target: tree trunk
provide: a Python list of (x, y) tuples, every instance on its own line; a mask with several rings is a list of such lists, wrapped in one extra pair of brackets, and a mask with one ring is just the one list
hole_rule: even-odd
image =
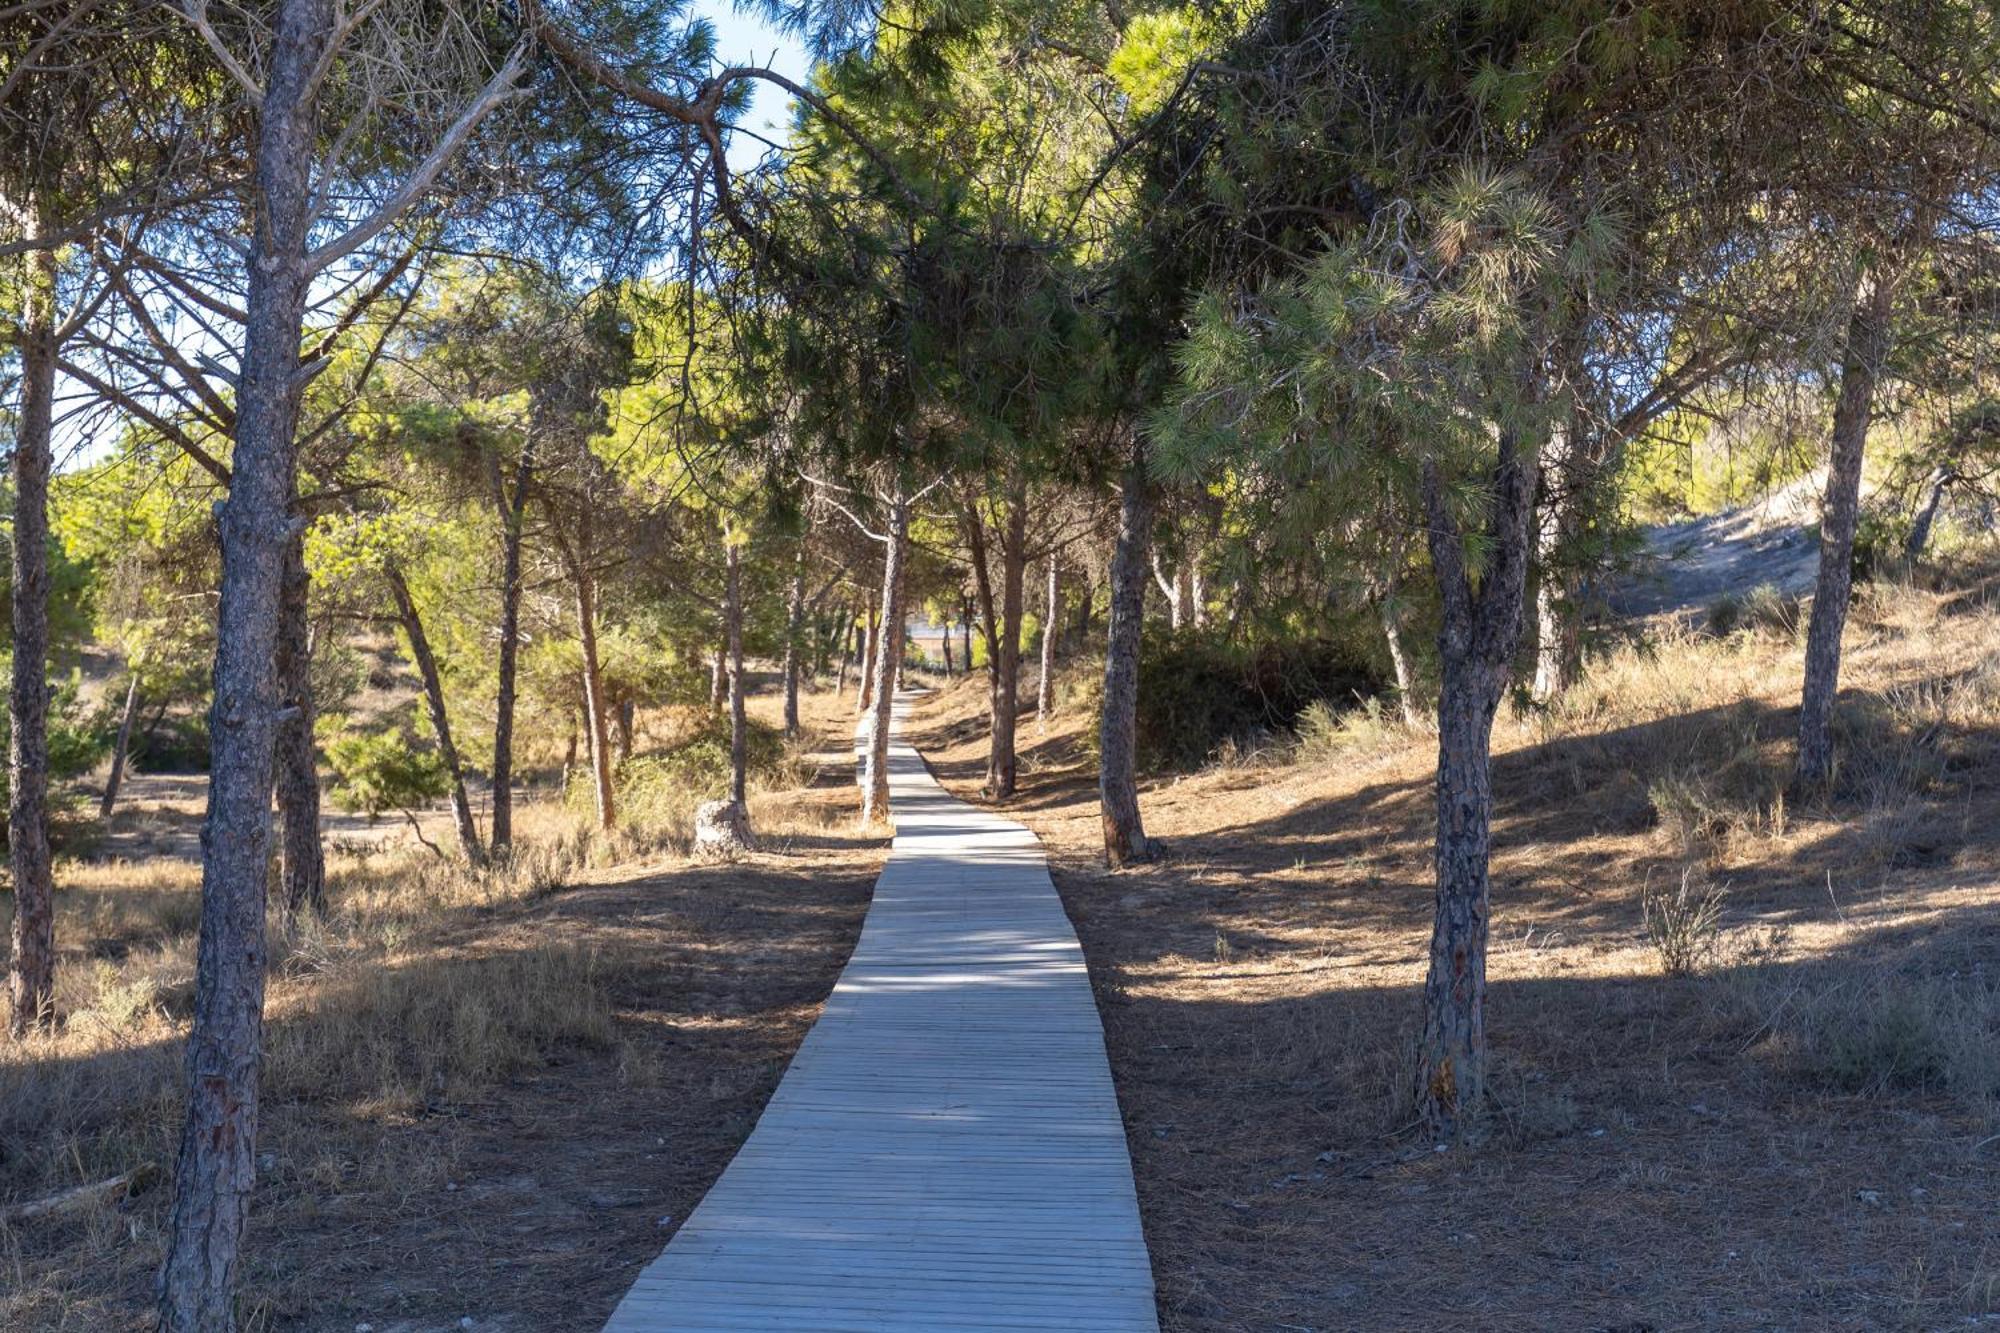
[(1958, 473), (1948, 464), (1939, 466), (1931, 476), (1927, 498), (1915, 518), (1905, 543), (1904, 556), (1907, 561), (1914, 562), (1922, 558), (1926, 552), (1937, 515), (1949, 487), (1958, 480)]
[(511, 847), (513, 729), (515, 720), (522, 589), (522, 553), (526, 506), (534, 473), (533, 439), (531, 434), (517, 466), (511, 496), (503, 490), (496, 458), (491, 478), (494, 502), (502, 525), (502, 571), (493, 752), (491, 771), (492, 798), (490, 838), (492, 856), (504, 859)]
[(969, 602), (962, 606), (961, 623), (961, 657), (964, 673), (969, 675), (973, 668), (972, 633), (972, 614)]
[(56, 260), (46, 249), (30, 256), (20, 337), (21, 391), (13, 461), (14, 499), (11, 599), (12, 658), (9, 702), (10, 716), (8, 838), (15, 904), (9, 981), (10, 1031), (16, 1038), (53, 1021), (54, 947), (52, 859), (47, 835), (48, 622), (50, 579), (48, 563), (48, 493), (51, 463), (56, 356)]
[[(805, 550), (802, 542), (797, 553), (789, 593), (789, 606), (783, 668), (784, 699), (783, 704), (784, 733), (788, 740), (796, 740), (801, 732), (799, 701), (802, 640), (806, 607), (805, 584)], [(735, 638), (740, 641), (740, 607), (737, 614), (738, 625)]]
[(955, 673), (951, 642), (951, 631), (948, 623), (942, 627), (940, 638), (942, 657), (943, 672), (947, 680), (951, 679)]
[(1052, 686), (1055, 646), (1060, 608), (1057, 565), (1052, 555), (1047, 562), (1045, 609), (1041, 630), (1039, 676), (1037, 686), (1037, 727), (1045, 730), (1052, 708)]
[(107, 783), (100, 803), (99, 814), (100, 820), (109, 820), (113, 812), (128, 760), (131, 739), (140, 699), (140, 675), (135, 669), (129, 673), (127, 695), (115, 741)]
[(187, 1050), (188, 1100), (160, 1281), (158, 1326), (162, 1333), (228, 1333), (235, 1328), (233, 1289), (255, 1170), (266, 953), (265, 914), (274, 747), (279, 712), (275, 657), (285, 550), (301, 527), (289, 510), (295, 484), (297, 415), (304, 385), (299, 356), (310, 274), (305, 258), (312, 206), (309, 174), (317, 150), (312, 81), (331, 21), (326, 0), (282, 0), (265, 57), (253, 170), (255, 228), (250, 242), (244, 345), (238, 372), (231, 487), (219, 517), (222, 565), (210, 725), (212, 761), (209, 804), (203, 831), (203, 892), (194, 1012)]
[(1802, 792), (1825, 787), (1831, 779), (1833, 768), (1830, 721), (1838, 684), (1842, 638), (1851, 596), (1853, 548), (1865, 447), (1875, 386), (1889, 349), (1892, 287), (1884, 274), (1865, 275), (1853, 306), (1842, 367), (1841, 386), (1832, 426), (1828, 481), (1824, 500), (1817, 584), (1807, 637), (1797, 753), (1796, 784)]
[(900, 663), (904, 617), (904, 573), (908, 541), (908, 506), (900, 493), (890, 506), (881, 601), (882, 611), (880, 627), (875, 639), (872, 712), (869, 725), (862, 823), (867, 824), (889, 818), (890, 794), (887, 763), (895, 684)]
[(725, 628), (723, 636), (717, 643), (711, 665), (711, 681), (710, 712), (720, 715), (723, 711), (726, 699), (728, 667), (727, 656), (727, 637)]
[(1422, 715), (1414, 669), (1405, 641), (1401, 617), (1393, 591), (1377, 600), (1377, 611), (1393, 670), (1401, 716), (1405, 725), (1413, 727), (1421, 725)]
[(634, 744), (636, 721), (636, 701), (629, 697), (620, 698), (612, 711), (617, 735), (617, 754), (619, 763), (628, 762), (632, 756)]
[(304, 560), (303, 535), (288, 544), (283, 572), (277, 654), (278, 685), (289, 713), (278, 732), (276, 759), (276, 798), (280, 810), (283, 894), (288, 910), (322, 915), (326, 910), (324, 853), (321, 839), (320, 795), (314, 734), (315, 708), (311, 684), (311, 641), (309, 621), (309, 579)]
[(594, 581), (580, 558), (572, 567), (577, 618), (583, 661), (584, 722), (589, 746), (595, 797), (600, 829), (609, 831), (616, 826), (616, 805), (603, 685), (596, 640), (596, 605)]
[(1536, 534), (1537, 577), (1535, 594), (1537, 619), (1536, 670), (1531, 697), (1545, 703), (1570, 690), (1581, 677), (1581, 615), (1574, 572), (1562, 566), (1579, 515), (1585, 479), (1581, 474), (1581, 439), (1571, 427), (1553, 429), (1541, 467), (1546, 487), (1551, 493)]
[(1017, 739), (1026, 552), (1027, 497), (1025, 484), (1016, 483), (1010, 490), (1008, 519), (1000, 538), (1002, 566), (1001, 613), (990, 713), (989, 760), (985, 788), (988, 798), (997, 801), (1011, 798), (1017, 789)]
[[(740, 557), (740, 546), (730, 539), (726, 549), (725, 619), (729, 665), (729, 707), (731, 723), (731, 784), (730, 799), (740, 818), (747, 815), (747, 721), (743, 672), (743, 618)], [(791, 725), (796, 723), (796, 703), (794, 695)]]
[(1143, 444), (1135, 438), (1131, 462), (1124, 480), (1119, 524), (1110, 573), (1109, 612), (1100, 733), (1100, 796), (1107, 865), (1116, 868), (1152, 859), (1156, 850), (1145, 834), (1138, 801), (1136, 767), (1136, 725), (1139, 662), (1145, 593), (1150, 561), (1152, 505)]
[(1149, 550), (1149, 560), (1152, 576), (1167, 603), (1170, 629), (1178, 632), (1183, 626), (1184, 609), (1182, 585), (1178, 575), (1170, 578), (1162, 564), (1157, 547)]
[(1521, 639), (1535, 507), (1537, 454), (1523, 447), (1511, 429), (1501, 430), (1484, 537), (1487, 559), (1476, 593), (1464, 564), (1464, 540), (1450, 511), (1434, 464), (1425, 464), (1424, 487), (1431, 555), (1440, 590), (1443, 615), (1439, 641), (1442, 670), (1438, 705), (1439, 763), (1436, 789), (1435, 914), (1416, 1063), (1415, 1100), (1425, 1127), (1440, 1137), (1456, 1137), (1479, 1109), (1484, 1095), (1485, 1051), (1483, 1016), (1488, 925), (1491, 796), (1489, 756), (1492, 723)]
[(424, 689), (427, 712), (450, 784), (450, 798), (459, 845), (469, 865), (484, 866), (486, 857), (471, 810), (459, 754), (452, 737), (441, 676), (420, 615), (399, 567), (388, 561), (383, 571), (408, 642), (413, 664), (417, 667)]
[(872, 599), (868, 609), (861, 649), (857, 701), (857, 715), (867, 714), (874, 698), (874, 665), (877, 659), (878, 635), (878, 604)]

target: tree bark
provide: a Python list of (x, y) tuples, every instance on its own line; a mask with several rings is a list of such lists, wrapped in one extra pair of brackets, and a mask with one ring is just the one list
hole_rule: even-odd
[(522, 589), (522, 553), (526, 506), (534, 473), (533, 435), (529, 436), (517, 466), (511, 496), (503, 488), (496, 458), (491, 477), (493, 498), (502, 526), (502, 570), (493, 757), (491, 768), (492, 801), (490, 831), (491, 852), (495, 858), (505, 858), (511, 847), (513, 729), (515, 720)]
[(413, 663), (417, 667), (423, 686), (428, 716), (450, 784), (450, 798), (457, 838), (467, 862), (475, 866), (485, 865), (486, 857), (470, 806), (460, 757), (452, 736), (440, 673), (420, 614), (399, 566), (387, 561), (383, 572), (407, 638)]
[[(799, 700), (802, 641), (806, 607), (805, 568), (805, 549), (802, 541), (795, 557), (795, 564), (790, 586), (786, 641), (783, 665), (783, 681), (784, 695), (783, 710), (784, 732), (787, 740), (797, 740), (801, 731)], [(740, 641), (740, 607), (735, 638)]]
[(99, 809), (99, 820), (108, 820), (112, 815), (128, 761), (131, 738), (139, 706), (141, 677), (138, 671), (132, 669), (129, 674), (127, 695), (114, 745), (109, 774)]
[[(731, 782), (730, 801), (736, 808), (739, 819), (747, 817), (747, 721), (743, 669), (743, 620), (740, 548), (735, 541), (726, 539), (725, 615), (729, 670), (728, 692), (731, 727)], [(792, 702), (795, 722), (796, 703), (794, 695)]]
[(888, 818), (890, 807), (888, 753), (895, 683), (900, 664), (904, 618), (904, 573), (908, 541), (908, 505), (899, 492), (890, 505), (881, 600), (882, 612), (879, 630), (875, 637), (872, 710), (869, 725), (862, 823), (869, 824)]
[(1394, 673), (1400, 713), (1406, 726), (1417, 727), (1423, 721), (1414, 669), (1405, 641), (1401, 617), (1393, 591), (1377, 600), (1377, 612)]
[(871, 599), (868, 609), (861, 649), (857, 701), (857, 716), (868, 712), (874, 698), (874, 665), (877, 659), (878, 603)]
[(596, 627), (596, 601), (594, 580), (581, 558), (572, 565), (578, 627), (583, 659), (583, 701), (595, 796), (600, 828), (608, 832), (616, 826), (616, 805), (602, 677), (597, 648)]
[(1865, 447), (1875, 387), (1889, 350), (1892, 288), (1885, 274), (1866, 274), (1856, 292), (1842, 364), (1841, 385), (1832, 426), (1828, 475), (1823, 510), (1817, 583), (1807, 637), (1797, 752), (1796, 784), (1802, 792), (1826, 787), (1833, 773), (1830, 721), (1838, 684), (1842, 639), (1852, 591), (1852, 561)]
[(281, 815), (282, 891), (289, 911), (320, 915), (326, 911), (324, 852), (321, 839), (320, 798), (314, 731), (316, 713), (311, 685), (311, 648), (309, 619), (309, 579), (304, 560), (303, 535), (288, 544), (282, 578), (277, 663), (279, 686), (288, 713), (278, 732), (276, 759), (276, 796)]
[(1059, 611), (1059, 591), (1057, 565), (1052, 555), (1047, 562), (1045, 609), (1041, 630), (1040, 658), (1036, 708), (1038, 728), (1045, 729), (1052, 710), (1052, 682)]
[(1905, 542), (1904, 555), (1906, 560), (1913, 562), (1922, 558), (1926, 552), (1936, 518), (1948, 488), (1959, 479), (1956, 471), (1950, 465), (1940, 465), (1931, 476), (1927, 498), (1915, 518)]
[(1584, 483), (1580, 438), (1571, 427), (1553, 429), (1542, 466), (1545, 489), (1552, 492), (1536, 533), (1537, 580), (1535, 594), (1537, 622), (1536, 669), (1531, 696), (1538, 702), (1547, 702), (1570, 690), (1582, 675), (1582, 630), (1575, 575), (1561, 564), (1579, 518)]
[(716, 645), (711, 666), (711, 681), (710, 712), (717, 714), (722, 714), (725, 705), (727, 692), (727, 636), (726, 629)]
[(1488, 931), (1491, 798), (1489, 754), (1492, 724), (1520, 643), (1535, 510), (1537, 456), (1508, 429), (1501, 430), (1484, 537), (1489, 558), (1476, 592), (1465, 567), (1463, 538), (1446, 502), (1434, 462), (1425, 464), (1424, 485), (1429, 544), (1444, 610), (1440, 632), (1439, 763), (1436, 784), (1436, 904), (1416, 1064), (1415, 1094), (1419, 1114), (1430, 1132), (1455, 1138), (1483, 1104), (1485, 1077), (1484, 998)]
[(290, 510), (295, 481), (302, 330), (311, 277), (305, 257), (313, 202), (309, 171), (318, 149), (312, 81), (332, 19), (325, 0), (282, 0), (266, 55), (252, 171), (256, 210), (249, 260), (244, 345), (238, 373), (231, 486), (219, 518), (222, 564), (210, 727), (212, 764), (209, 805), (203, 831), (203, 891), (194, 1011), (187, 1051), (188, 1099), (159, 1288), (158, 1327), (162, 1333), (231, 1333), (235, 1326), (233, 1289), (255, 1170), (266, 958), (265, 905), (274, 751), (279, 709), (275, 648), (285, 550), (301, 526)]
[(51, 466), (56, 357), (56, 261), (52, 251), (42, 250), (30, 256), (20, 334), (21, 391), (12, 470), (15, 508), (13, 522), (8, 841), (15, 904), (9, 981), (10, 1031), (15, 1037), (52, 1023), (54, 972), (53, 875), (47, 829), (49, 600), (50, 596), (48, 494)]
[(990, 712), (988, 771), (985, 788), (988, 798), (999, 801), (1011, 798), (1017, 789), (1017, 743), (1026, 550), (1027, 497), (1025, 484), (1017, 482), (1010, 487), (1007, 522), (1000, 536), (1002, 571), (1000, 622)]
[(1131, 460), (1124, 479), (1117, 536), (1110, 571), (1109, 611), (1100, 733), (1100, 799), (1107, 865), (1116, 868), (1152, 859), (1157, 852), (1144, 831), (1137, 791), (1136, 737), (1138, 674), (1145, 592), (1150, 562), (1152, 501), (1143, 444), (1135, 438)]

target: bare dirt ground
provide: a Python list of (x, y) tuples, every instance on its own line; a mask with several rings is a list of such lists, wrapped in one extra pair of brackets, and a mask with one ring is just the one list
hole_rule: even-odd
[[(1855, 618), (1842, 717), (1849, 764), (1830, 804), (1788, 811), (1782, 796), (1800, 653), (1788, 633), (1680, 640), (1605, 660), (1560, 710), (1503, 718), (1496, 740), (1497, 815), (1489, 1026), (1495, 1057), (1491, 1116), (1482, 1141), (1440, 1152), (1411, 1133), (1403, 1089), (1431, 911), (1432, 739), (1364, 721), (1323, 753), (1155, 779), (1142, 796), (1148, 829), (1171, 847), (1165, 863), (1119, 874), (1102, 871), (1087, 702), (1022, 728), (1024, 789), (1008, 809), (1040, 833), (1091, 963), (1129, 1138), (1168, 1333), (1414, 1329), (1944, 1329), (2000, 1320), (2000, 999), (2000, 921), (1992, 887), (2000, 854), (1999, 618), (1984, 586), (1945, 595), (1871, 589)], [(1643, 922), (1643, 896), (1684, 873), (1727, 891), (1697, 976), (1665, 976)], [(930, 700), (912, 733), (948, 786), (976, 800), (985, 747), (983, 679)]]
[[(855, 830), (846, 705), (813, 695), (808, 713), (827, 738), (810, 785), (752, 798), (763, 849), (736, 864), (702, 865), (660, 852), (611, 868), (537, 862), (512, 881), (474, 881), (413, 851), (335, 860), (333, 919), (324, 927), (276, 921), (260, 1172), (242, 1291), (245, 1328), (384, 1333), (593, 1330), (718, 1175), (749, 1130), (851, 951), (887, 841)], [(0, 1058), (0, 1207), (137, 1167), (157, 1173), (170, 1159), (178, 1122), (179, 1049), (191, 990), (197, 868), (157, 855), (147, 861), (66, 866), (58, 927), (65, 952), (59, 989), (66, 1022), (60, 1036)], [(11, 1228), (0, 1223), (0, 1328), (65, 1332), (144, 1329), (168, 1191), (156, 1183), (128, 1200)]]

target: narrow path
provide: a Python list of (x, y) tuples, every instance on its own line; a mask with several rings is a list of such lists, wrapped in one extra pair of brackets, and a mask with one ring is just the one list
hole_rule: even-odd
[[(661, 1255), (642, 1274), (610, 1320), (605, 1333), (765, 1330), (872, 1333), (888, 1330), (1086, 1330), (1157, 1333), (1152, 1278), (1141, 1232), (1129, 1157), (1082, 953), (1029, 830), (949, 797), (912, 747), (896, 739), (889, 760), (897, 835), (852, 959), (742, 1150)], [(899, 733), (909, 700), (896, 701)]]

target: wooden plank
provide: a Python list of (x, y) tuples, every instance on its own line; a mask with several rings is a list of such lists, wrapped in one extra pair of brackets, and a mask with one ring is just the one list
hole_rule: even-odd
[[(882, 1333), (891, 1330), (1021, 1333), (1050, 1329), (1158, 1333), (1154, 1297), (1124, 1134), (1081, 950), (1031, 831), (954, 799), (931, 778), (917, 752), (894, 737), (889, 754), (896, 835), (852, 959), (738, 1156), (613, 1313), (605, 1333)], [(894, 710), (899, 732), (910, 701), (899, 696)]]

